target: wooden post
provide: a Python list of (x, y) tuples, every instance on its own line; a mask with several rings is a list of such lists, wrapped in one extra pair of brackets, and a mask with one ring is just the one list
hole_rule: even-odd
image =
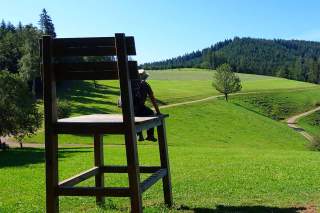
[[(97, 168), (98, 167), (104, 166), (104, 162), (103, 145), (103, 135), (97, 134), (95, 134), (94, 137), (94, 164)], [(104, 173), (99, 170), (99, 172), (95, 177), (95, 186), (98, 187), (104, 187)], [(96, 202), (99, 206), (100, 205), (104, 204), (105, 200), (103, 196), (96, 196)]]
[(58, 150), (58, 137), (53, 128), (53, 124), (57, 121), (56, 91), (56, 86), (54, 74), (52, 71), (51, 58), (52, 60), (52, 40), (50, 36), (43, 36), (42, 41), (42, 63), (44, 75), (44, 97), (45, 119), (45, 149), (46, 171), (46, 211), (49, 213), (55, 213), (59, 211), (59, 202), (57, 194), (58, 182), (58, 158), (57, 154)]
[(128, 66), (128, 62), (126, 46), (126, 40), (124, 34), (116, 34), (116, 45), (118, 64), (119, 76), (121, 92), (122, 107), (123, 121), (126, 128), (125, 133), (125, 139), (126, 151), (128, 170), (129, 186), (131, 194), (131, 212), (142, 212), (142, 199), (140, 183), (140, 173), (137, 146), (134, 118), (133, 105), (131, 88), (131, 84)]
[(166, 137), (166, 133), (165, 120), (162, 120), (162, 125), (161, 125), (157, 127), (158, 134), (159, 148), (160, 154), (161, 168), (163, 168), (167, 169), (167, 175), (163, 177), (162, 182), (163, 180), (163, 189), (165, 202), (167, 206), (171, 207), (173, 203), (172, 193), (171, 184), (171, 178), (169, 161), (168, 156), (167, 141)]

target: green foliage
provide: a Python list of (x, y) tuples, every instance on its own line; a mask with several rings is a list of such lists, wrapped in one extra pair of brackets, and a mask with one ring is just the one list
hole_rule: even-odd
[(7, 29), (5, 30), (1, 30), (2, 32), (0, 38), (0, 70), (9, 70), (13, 72), (17, 72), (18, 66), (18, 61), (21, 56), (21, 52), (18, 45), (18, 39), (17, 34), (12, 32)]
[(69, 101), (65, 100), (58, 99), (57, 102), (57, 108), (58, 114), (58, 118), (65, 118), (70, 117), (71, 113), (71, 106)]
[(51, 35), (52, 37), (56, 37), (56, 35), (54, 25), (51, 18), (48, 14), (45, 8), (43, 8), (41, 15), (40, 13), (40, 18), (39, 22), (40, 28), (43, 34), (47, 35)]
[(19, 138), (26, 136), (29, 136), (35, 133), (40, 126), (41, 125), (42, 117), (38, 110), (35, 99), (33, 98), (28, 90), (26, 83), (19, 77), (15, 74), (11, 74), (6, 71), (0, 71), (0, 136), (15, 136)]
[(284, 40), (280, 39), (272, 40), (263, 39), (241, 38), (236, 37), (233, 39), (220, 42), (208, 48), (195, 52), (163, 61), (148, 63), (141, 65), (146, 69), (166, 69), (186, 67), (214, 69), (224, 63), (228, 63), (235, 71), (243, 73), (250, 73), (262, 75), (278, 76), (291, 79), (316, 83), (320, 83), (320, 42), (303, 41), (293, 40)]
[(214, 75), (214, 79), (212, 84), (215, 89), (221, 93), (225, 95), (225, 98), (227, 102), (228, 100), (228, 94), (240, 91), (242, 87), (241, 84), (240, 78), (233, 72), (232, 73), (232, 68), (227, 64), (222, 64), (222, 65), (218, 67), (215, 74)]
[(295, 90), (291, 91), (273, 92), (262, 94), (251, 94), (247, 95), (235, 96), (232, 100), (233, 103), (242, 107), (276, 120), (283, 120), (291, 116), (305, 111), (311, 109), (315, 107), (318, 100), (320, 100), (320, 88), (315, 87), (317, 88), (311, 89)]
[(40, 60), (39, 55), (39, 46), (38, 42), (41, 34), (39, 30), (31, 25), (29, 25), (24, 28), (22, 28), (22, 32), (24, 39), (24, 43), (22, 47), (21, 48), (22, 56), (19, 61), (19, 73), (24, 80), (27, 81), (32, 81), (32, 91), (34, 95), (35, 93), (35, 79), (40, 76), (39, 62)]

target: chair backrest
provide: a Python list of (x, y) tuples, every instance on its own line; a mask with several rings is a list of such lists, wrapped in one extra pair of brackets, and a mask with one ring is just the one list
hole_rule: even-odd
[[(56, 85), (56, 81), (65, 80), (110, 80), (119, 79), (122, 103), (122, 113), (124, 118), (124, 122), (128, 124), (134, 125), (134, 120), (133, 105), (131, 87), (131, 79), (138, 79), (137, 61), (128, 61), (128, 55), (136, 55), (134, 37), (127, 37), (122, 33), (118, 33), (113, 37), (72, 38), (53, 38), (50, 36), (43, 36), (40, 42), (40, 51), (42, 60), (41, 67), (44, 83), (44, 94), (45, 120), (49, 125), (57, 121)], [(114, 57), (116, 61), (83, 62), (83, 60), (69, 60), (73, 58), (80, 58), (83, 56), (109, 56)]]

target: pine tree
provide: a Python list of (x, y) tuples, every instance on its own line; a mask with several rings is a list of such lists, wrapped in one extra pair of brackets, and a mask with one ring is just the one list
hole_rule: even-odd
[(51, 35), (52, 37), (56, 37), (56, 35), (54, 25), (51, 18), (48, 14), (45, 8), (42, 11), (41, 15), (40, 13), (40, 18), (39, 22), (40, 28), (43, 34), (47, 35)]
[(2, 19), (0, 26), (1, 31), (2, 30), (6, 30), (6, 24), (4, 20)]

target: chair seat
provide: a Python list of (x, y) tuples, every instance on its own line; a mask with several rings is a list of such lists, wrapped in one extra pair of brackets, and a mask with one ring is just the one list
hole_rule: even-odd
[[(67, 118), (59, 119), (55, 126), (56, 133), (73, 134), (94, 134), (98, 133), (103, 134), (103, 133), (108, 134), (119, 134), (124, 133), (125, 127), (123, 122), (123, 118), (122, 114), (93, 114), (89, 115), (85, 115)], [(141, 131), (141, 130), (161, 125), (163, 119), (169, 115), (158, 115), (160, 116), (144, 117), (135, 117), (135, 121), (136, 131)]]

